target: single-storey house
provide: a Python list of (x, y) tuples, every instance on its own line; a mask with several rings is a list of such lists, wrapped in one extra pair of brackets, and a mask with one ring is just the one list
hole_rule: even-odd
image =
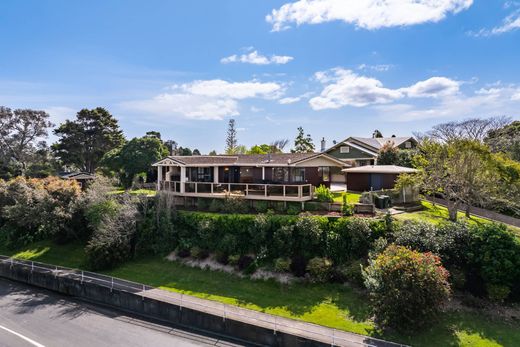
[(313, 199), (314, 187), (324, 184), (329, 187), (332, 175), (341, 174), (341, 170), (350, 165), (325, 153), (279, 153), (281, 154), (249, 155), (233, 155), (169, 156), (152, 165), (158, 169), (158, 178), (157, 189), (169, 191), (178, 196), (191, 197), (223, 198), (230, 195), (243, 197), (247, 199), (283, 201), (296, 201), (303, 202)]
[[(338, 159), (352, 167), (370, 165), (377, 165), (377, 160), (378, 154), (382, 147), (389, 144), (400, 149), (412, 149), (417, 147), (417, 141), (412, 137), (392, 137), (374, 138), (350, 137), (335, 144), (327, 150), (322, 142), (322, 152)], [(337, 179), (342, 179), (343, 177), (338, 176)]]
[(361, 166), (349, 168), (342, 170), (346, 175), (347, 189), (351, 191), (357, 191), (361, 192), (366, 191), (386, 189), (393, 189), (395, 185), (395, 182), (400, 174), (407, 173), (414, 173), (418, 170), (411, 168), (392, 165), (368, 165), (366, 166)]

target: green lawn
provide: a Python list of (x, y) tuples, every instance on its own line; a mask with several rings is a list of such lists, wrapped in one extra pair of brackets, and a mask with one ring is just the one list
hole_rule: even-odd
[[(357, 333), (385, 338), (417, 346), (520, 346), (520, 326), (492, 320), (475, 313), (452, 313), (446, 314), (426, 332), (411, 337), (379, 334), (375, 329), (371, 321), (366, 296), (345, 286), (332, 284), (320, 285), (308, 284), (282, 285), (272, 281), (252, 281), (224, 273), (190, 268), (174, 262), (167, 261), (159, 257), (150, 257), (129, 262), (124, 265), (105, 273), (114, 276), (170, 290), (278, 315), (302, 320)], [(15, 252), (4, 250), (0, 245), (0, 253), (65, 266), (80, 267), (84, 260), (83, 249), (80, 244), (54, 245), (49, 242), (40, 242)]]
[(122, 188), (118, 188), (118, 189), (112, 191), (108, 194), (117, 195), (119, 195), (125, 193), (125, 192), (129, 192), (130, 195), (139, 195), (154, 196), (158, 193), (157, 192), (156, 190), (149, 189), (145, 189), (129, 190), (127, 191)]
[(335, 192), (331, 194), (333, 194), (334, 202), (338, 203), (342, 203), (343, 201), (343, 195), (347, 194), (347, 202), (350, 204), (358, 203), (361, 196), (362, 195), (358, 193), (346, 192)]
[[(429, 222), (437, 224), (448, 220), (448, 209), (440, 205), (433, 205), (431, 202), (423, 201), (422, 200), (423, 210), (414, 212), (398, 214), (393, 217), (398, 220), (413, 220)], [(490, 223), (490, 220), (474, 216), (467, 218), (463, 212), (458, 212), (458, 220), (465, 221), (471, 224), (477, 224)], [(516, 235), (520, 236), (520, 228), (513, 226), (509, 226), (509, 229), (515, 233)]]

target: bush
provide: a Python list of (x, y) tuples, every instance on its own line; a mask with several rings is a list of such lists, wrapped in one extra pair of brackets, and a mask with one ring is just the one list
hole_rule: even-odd
[(462, 290), (465, 288), (466, 282), (466, 275), (464, 271), (459, 268), (451, 268), (450, 271), (450, 281), (452, 288), (454, 288), (458, 290)]
[(354, 215), (354, 206), (353, 204), (349, 204), (347, 198), (347, 194), (343, 194), (342, 197), (342, 212), (343, 216), (350, 216)]
[(86, 261), (90, 269), (95, 270), (101, 270), (111, 268), (122, 263), (131, 258), (131, 243), (136, 231), (136, 220), (138, 212), (135, 201), (127, 200), (121, 203), (118, 208), (115, 216), (106, 216), (95, 231), (92, 237), (89, 241), (85, 249)]
[(330, 280), (332, 273), (332, 260), (325, 258), (316, 257), (311, 259), (307, 265), (307, 270), (309, 274), (312, 281), (318, 283), (324, 283)]
[(254, 258), (251, 256), (247, 255), (243, 255), (239, 257), (238, 262), (238, 269), (241, 271), (245, 270), (247, 268), (254, 262)]
[(191, 248), (190, 252), (191, 256), (199, 260), (203, 260), (209, 257), (209, 252), (206, 250), (196, 246), (192, 248)]
[(231, 255), (228, 257), (229, 263), (229, 264), (233, 266), (237, 266), (241, 257), (240, 255)]
[(255, 204), (255, 210), (259, 213), (266, 213), (268, 210), (268, 202), (266, 201), (256, 201)]
[(220, 251), (215, 254), (215, 258), (218, 263), (225, 265), (229, 264), (229, 256), (225, 253)]
[(342, 283), (344, 282), (348, 282), (354, 285), (361, 287), (363, 286), (363, 278), (362, 269), (364, 262), (363, 260), (356, 260), (344, 265), (337, 266), (333, 271), (333, 278), (337, 281)]
[(297, 206), (291, 205), (287, 208), (286, 214), (287, 213), (289, 215), (297, 215), (301, 212), (301, 208)]
[(284, 258), (277, 258), (274, 263), (274, 270), (277, 272), (289, 272), (290, 270), (291, 263), (290, 259)]
[(181, 258), (186, 258), (191, 256), (191, 252), (190, 249), (184, 248), (182, 248), (178, 250), (177, 255)]
[(498, 303), (502, 303), (506, 300), (509, 295), (511, 291), (509, 287), (504, 285), (489, 284), (486, 287), (489, 299), (493, 301)]
[(334, 200), (333, 194), (331, 193), (330, 189), (323, 185), (320, 185), (320, 186), (316, 188), (314, 193), (318, 201), (323, 202), (333, 202)]
[(383, 328), (394, 328), (400, 331), (408, 331), (412, 329), (420, 328), (431, 323), (431, 319), (435, 316), (443, 302), (449, 298), (450, 292), (450, 286), (448, 282), (448, 271), (442, 266), (439, 258), (431, 253), (420, 253), (401, 246), (390, 245), (386, 250), (374, 259), (370, 260), (370, 264), (363, 272), (364, 282), (370, 294), (375, 320), (378, 325)]
[(337, 264), (342, 264), (349, 260), (362, 258), (367, 256), (371, 244), (372, 232), (369, 223), (366, 219), (353, 217), (355, 218), (340, 218), (333, 224), (329, 233), (327, 241), (327, 255)]
[(209, 205), (208, 210), (212, 212), (219, 212), (221, 208), (221, 204), (217, 199), (213, 199)]
[(226, 213), (247, 213), (249, 209), (245, 200), (240, 197), (230, 196), (223, 199), (223, 200), (220, 207), (220, 211)]
[(306, 272), (307, 262), (305, 258), (301, 256), (295, 255), (291, 260), (290, 265), (290, 269), (293, 274), (298, 277), (302, 277), (304, 276)]

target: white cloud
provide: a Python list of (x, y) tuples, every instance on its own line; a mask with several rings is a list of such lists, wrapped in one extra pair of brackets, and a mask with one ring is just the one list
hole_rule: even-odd
[[(455, 119), (462, 119), (470, 117), (474, 117), (496, 115), (514, 115), (520, 104), (520, 88), (513, 86), (507, 86), (498, 88), (494, 87), (490, 88), (482, 88), (469, 95), (458, 94), (439, 99), (439, 102), (425, 106), (405, 104), (380, 105), (373, 108), (379, 112), (381, 118), (397, 121), (411, 121), (436, 118)], [(519, 95), (516, 99), (514, 95)]]
[(301, 95), (294, 97), (287, 97), (283, 98), (278, 101), (281, 104), (292, 104), (301, 101), (302, 99), (306, 99), (310, 97), (314, 93), (308, 92)]
[(273, 55), (269, 57), (258, 53), (259, 52), (255, 50), (246, 54), (238, 55), (235, 54), (221, 59), (220, 62), (224, 64), (233, 63), (245, 63), (259, 65), (265, 65), (274, 64), (281, 65), (286, 64), (295, 58), (288, 56)]
[(482, 29), (477, 32), (469, 32), (470, 35), (478, 37), (481, 36), (487, 36), (498, 35), (513, 31), (519, 29), (520, 29), (520, 11), (517, 10), (505, 18), (500, 26), (497, 26), (491, 29)]
[(302, 24), (315, 24), (333, 21), (342, 21), (366, 29), (376, 29), (385, 27), (406, 26), (430, 22), (437, 22), (443, 19), (450, 13), (456, 13), (469, 8), (474, 0), (388, 0), (384, 1), (364, 0), (351, 1), (339, 0), (300, 0), (285, 4), (278, 9), (273, 9), (271, 13), (266, 16), (266, 20), (271, 23), (274, 31), (279, 31), (289, 28), (291, 23)]
[(335, 109), (347, 106), (362, 107), (377, 104), (384, 104), (392, 102), (405, 97), (444, 97), (455, 94), (459, 91), (459, 82), (443, 77), (433, 77), (427, 80), (418, 82), (411, 86), (403, 88), (393, 89), (384, 87), (382, 82), (374, 78), (359, 75), (350, 70), (339, 68), (328, 71), (317, 72), (314, 77), (320, 82), (326, 85), (319, 96), (310, 99), (309, 103), (314, 110)]
[(393, 65), (387, 64), (367, 65), (369, 64), (361, 64), (358, 66), (358, 70), (371, 70), (379, 72), (385, 72), (389, 70), (393, 67)]
[(281, 104), (292, 104), (297, 102), (301, 100), (301, 98), (299, 97), (286, 97), (279, 100), (280, 105)]
[(180, 85), (174, 85), (168, 88), (168, 92), (156, 96), (150, 99), (129, 101), (121, 104), (126, 109), (130, 109), (154, 114), (167, 117), (176, 115), (191, 119), (204, 120), (220, 120), (228, 116), (235, 116), (239, 115), (239, 100), (251, 98), (275, 99), (282, 95), (284, 91), (284, 87), (278, 83), (270, 82), (264, 83), (256, 81), (238, 82), (231, 82), (215, 79), (217, 80), (198, 80), (193, 82)]
[(417, 83), (409, 87), (401, 89), (410, 97), (437, 97), (455, 94), (459, 91), (459, 87), (460, 83), (445, 77), (433, 77), (423, 81), (417, 82)]

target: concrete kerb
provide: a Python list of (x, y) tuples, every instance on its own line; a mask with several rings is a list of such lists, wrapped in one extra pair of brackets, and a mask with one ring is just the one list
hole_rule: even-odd
[(386, 341), (333, 329), (309, 323), (288, 319), (177, 293), (162, 290), (141, 284), (104, 275), (29, 261), (17, 260), (0, 255), (0, 276), (48, 289), (133, 313), (179, 325), (241, 340), (254, 344), (274, 346), (348, 346), (359, 347), (363, 346), (388, 347), (405, 346)]

